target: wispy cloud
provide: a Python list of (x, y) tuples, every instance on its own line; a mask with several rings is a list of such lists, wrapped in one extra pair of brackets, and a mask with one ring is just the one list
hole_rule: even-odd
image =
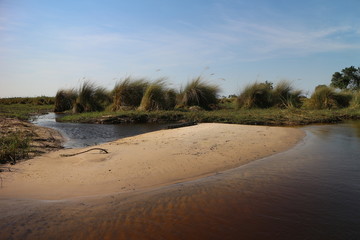
[(300, 30), (290, 26), (287, 28), (272, 25), (257, 23), (248, 23), (241, 21), (231, 20), (219, 27), (219, 31), (215, 34), (223, 36), (220, 38), (239, 49), (247, 49), (246, 51), (249, 55), (253, 54), (259, 57), (269, 58), (283, 55), (288, 56), (305, 55), (322, 52), (335, 51), (347, 49), (360, 49), (360, 44), (347, 39), (341, 36), (345, 33), (357, 34), (358, 39), (360, 36), (355, 29), (347, 26), (335, 27), (331, 27), (319, 30), (313, 30), (310, 28), (302, 27)]

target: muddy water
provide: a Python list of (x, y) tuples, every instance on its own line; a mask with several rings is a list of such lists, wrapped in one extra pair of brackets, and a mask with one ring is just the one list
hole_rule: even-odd
[(92, 198), (87, 198), (56, 202), (29, 202), (25, 200), (19, 200), (15, 203), (3, 202), (14, 209), (14, 213), (0, 212), (0, 232), (13, 231), (12, 235), (3, 235), (23, 239), (176, 239), (360, 239), (360, 122), (351, 122), (343, 124), (324, 126), (313, 126), (305, 127), (307, 134), (304, 140), (293, 149), (207, 178), (146, 191)]

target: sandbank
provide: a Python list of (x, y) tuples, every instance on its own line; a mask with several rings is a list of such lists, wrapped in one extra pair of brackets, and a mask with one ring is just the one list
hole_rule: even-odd
[(175, 129), (157, 131), (123, 139), (96, 146), (107, 150), (108, 154), (92, 151), (74, 156), (66, 157), (61, 155), (77, 153), (94, 147), (79, 149), (65, 149), (44, 154), (33, 159), (10, 166), (12, 172), (1, 172), (2, 186), (0, 190), (0, 198), (34, 199), (53, 200), (128, 192), (185, 181), (213, 174), (240, 166), (250, 162), (288, 149), (294, 146), (305, 134), (302, 130), (295, 128), (256, 126), (204, 123), (198, 125)]

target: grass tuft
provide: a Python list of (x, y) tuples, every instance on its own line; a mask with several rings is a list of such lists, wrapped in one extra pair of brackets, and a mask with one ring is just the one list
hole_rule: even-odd
[(178, 104), (188, 107), (193, 106), (198, 106), (204, 109), (211, 109), (211, 105), (215, 105), (218, 103), (217, 96), (220, 90), (219, 86), (209, 84), (203, 80), (201, 76), (195, 78), (186, 85), (184, 89), (180, 91)]
[(110, 95), (106, 89), (105, 88), (96, 86), (93, 82), (87, 80), (83, 82), (78, 91), (78, 95), (74, 106), (73, 107), (73, 112), (76, 113), (86, 112), (99, 111), (103, 111), (108, 104), (109, 104), (111, 100)]
[(237, 107), (240, 108), (250, 109), (253, 108), (268, 108), (272, 106), (272, 93), (271, 95), (272, 88), (272, 84), (266, 83), (268, 82), (262, 83), (255, 82), (255, 83), (246, 86), (237, 99)]
[(32, 140), (28, 137), (24, 137), (21, 133), (16, 132), (6, 136), (2, 136), (0, 139), (0, 162), (1, 164), (10, 163), (16, 163), (16, 161), (22, 159), (27, 158), (29, 157), (30, 147), (30, 140)]
[(149, 84), (148, 80), (142, 79), (133, 79), (130, 77), (128, 77), (116, 84), (114, 90), (112, 91), (113, 99), (113, 103), (111, 109), (112, 111), (116, 111), (120, 110), (124, 108), (135, 108), (139, 106), (141, 102), (145, 92)]
[(73, 105), (76, 100), (78, 96), (78, 95), (75, 89), (70, 89), (66, 90), (60, 89), (62, 90), (58, 90), (56, 95), (55, 98), (55, 103), (54, 112), (63, 112), (69, 110), (73, 109)]

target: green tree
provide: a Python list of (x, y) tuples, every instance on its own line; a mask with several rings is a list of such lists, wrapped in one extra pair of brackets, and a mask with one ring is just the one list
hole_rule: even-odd
[(352, 67), (345, 68), (340, 71), (342, 72), (335, 72), (332, 77), (331, 84), (331, 86), (336, 88), (343, 89), (347, 89), (359, 90), (360, 88), (360, 67), (356, 68), (354, 66), (350, 66)]

